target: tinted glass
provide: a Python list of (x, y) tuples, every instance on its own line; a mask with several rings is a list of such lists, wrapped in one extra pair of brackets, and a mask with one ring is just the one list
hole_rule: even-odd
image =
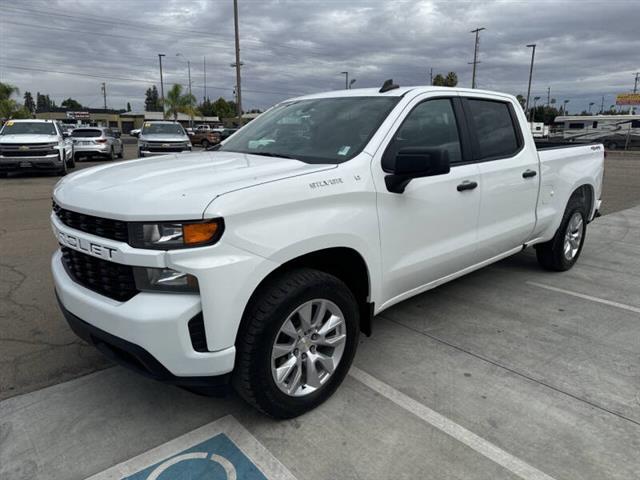
[(640, 128), (640, 120), (632, 120), (631, 125), (632, 128)]
[(74, 129), (71, 133), (72, 138), (73, 137), (83, 138), (92, 137), (101, 137), (102, 135), (102, 131), (98, 129)]
[(177, 124), (155, 123), (146, 123), (142, 130), (142, 135), (157, 134), (186, 135), (181, 125)]
[(480, 159), (484, 159), (496, 157), (505, 157), (515, 154), (519, 147), (518, 137), (516, 133), (516, 128), (511, 117), (510, 111), (507, 103), (473, 99), (468, 99), (468, 106), (469, 104), (474, 129), (478, 138)]
[[(219, 150), (224, 151), (233, 151), (268, 156), (280, 156), (293, 158), (309, 163), (342, 163), (359, 154), (385, 118), (398, 101), (398, 97), (342, 97), (303, 100), (282, 104), (261, 115), (229, 137)], [(227, 129), (222, 136), (227, 133), (232, 131)]]
[(570, 123), (569, 125), (569, 129), (584, 129), (584, 124), (582, 123)]
[(53, 123), (46, 122), (16, 122), (9, 120), (11, 121), (6, 122), (0, 134), (2, 135), (25, 134), (57, 135), (57, 132)]
[(462, 159), (460, 142), (456, 120), (450, 99), (437, 99), (421, 103), (411, 111), (395, 134), (382, 160), (382, 165), (385, 170), (393, 170), (396, 154), (404, 148), (413, 147), (421, 147), (427, 149), (442, 149), (448, 152), (449, 159), (452, 164), (459, 163)]

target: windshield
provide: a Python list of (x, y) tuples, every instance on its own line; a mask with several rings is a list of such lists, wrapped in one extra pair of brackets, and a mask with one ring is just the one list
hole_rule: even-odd
[(157, 134), (186, 135), (181, 125), (177, 124), (157, 123), (145, 123), (142, 131), (142, 135)]
[(37, 122), (18, 122), (8, 121), (4, 126), (0, 134), (1, 135), (28, 134), (58, 135), (57, 134), (53, 123)]
[(303, 100), (282, 104), (263, 114), (235, 133), (218, 150), (297, 159), (309, 163), (341, 163), (352, 158), (362, 150), (391, 110), (398, 103), (399, 97), (344, 97)]
[(98, 137), (102, 136), (102, 131), (98, 129), (76, 129), (72, 131), (71, 136), (74, 137)]

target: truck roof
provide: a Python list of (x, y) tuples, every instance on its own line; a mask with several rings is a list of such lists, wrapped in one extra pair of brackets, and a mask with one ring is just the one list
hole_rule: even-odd
[(435, 91), (443, 91), (457, 93), (469, 93), (506, 96), (513, 97), (512, 95), (501, 92), (485, 90), (455, 87), (431, 86), (408, 86), (404, 87), (400, 87), (389, 90), (380, 94), (380, 88), (369, 88), (347, 89), (324, 92), (296, 97), (295, 100), (325, 98), (350, 97), (361, 97), (365, 96), (372, 97), (399, 97), (411, 92), (417, 94)]

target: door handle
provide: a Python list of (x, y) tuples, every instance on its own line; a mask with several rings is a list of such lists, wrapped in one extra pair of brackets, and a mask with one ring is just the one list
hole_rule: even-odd
[(467, 190), (472, 190), (476, 188), (477, 188), (478, 184), (477, 182), (469, 181), (464, 181), (464, 182), (460, 184), (457, 186), (457, 190), (460, 192)]
[(529, 169), (522, 173), (522, 177), (525, 178), (529, 178), (533, 177), (537, 175), (537, 173), (535, 170), (531, 170)]

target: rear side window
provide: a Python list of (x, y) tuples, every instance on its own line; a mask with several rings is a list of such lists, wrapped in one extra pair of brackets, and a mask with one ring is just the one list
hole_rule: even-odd
[(512, 156), (520, 149), (521, 145), (514, 122), (508, 104), (503, 102), (477, 99), (467, 99), (474, 130), (477, 136), (479, 151), (479, 160)]
[(383, 170), (392, 171), (394, 167), (396, 155), (404, 148), (420, 147), (426, 149), (437, 149), (446, 150), (451, 164), (460, 163), (462, 159), (461, 146), (456, 119), (453, 107), (450, 99), (444, 98), (425, 101), (416, 106), (407, 116), (400, 127), (396, 132), (383, 157), (382, 162)]
[(99, 137), (102, 135), (102, 131), (98, 129), (74, 129), (71, 134), (72, 137), (85, 137), (83, 138), (90, 137)]
[(584, 129), (585, 125), (582, 123), (570, 123), (569, 125), (569, 129)]

